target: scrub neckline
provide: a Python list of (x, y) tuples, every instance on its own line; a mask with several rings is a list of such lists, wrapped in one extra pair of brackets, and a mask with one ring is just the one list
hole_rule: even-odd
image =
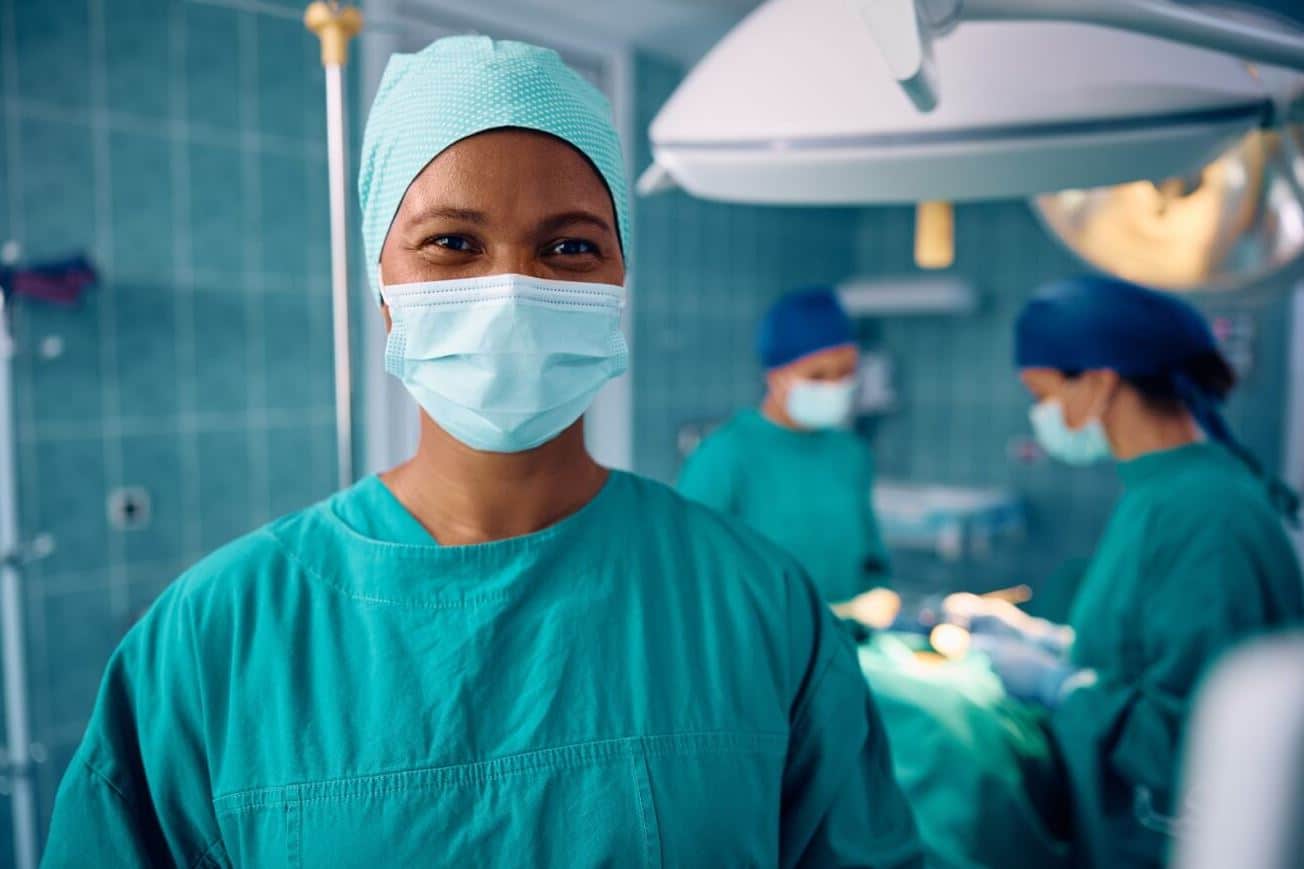
[(1135, 487), (1156, 479), (1166, 478), (1188, 467), (1193, 463), (1206, 460), (1222, 461), (1227, 455), (1221, 446), (1205, 441), (1196, 441), (1173, 448), (1147, 453), (1117, 465), (1118, 473), (1125, 487)]
[[(627, 476), (623, 472), (609, 469), (607, 478), (594, 496), (578, 509), (548, 526), (527, 534), (479, 543), (452, 545), (440, 544), (427, 530), (428, 542), (395, 542), (379, 540), (368, 536), (352, 528), (340, 515), (332, 498), (326, 502), (330, 519), (351, 537), (357, 540), (388, 547), (397, 547), (419, 555), (434, 551), (444, 553), (482, 551), (519, 546), (529, 546), (566, 533), (573, 526), (582, 522), (585, 516), (607, 497), (618, 476)], [(417, 521), (378, 476), (377, 480), (396, 505), (411, 517), (413, 522)], [(340, 495), (350, 493), (361, 484), (356, 484)]]
[(313, 576), (338, 591), (367, 604), (393, 604), (423, 609), (450, 609), (505, 599), (510, 584), (529, 574), (527, 565), (550, 554), (566, 550), (575, 536), (586, 532), (630, 483), (630, 474), (610, 469), (607, 480), (590, 501), (571, 514), (542, 529), (525, 535), (481, 543), (445, 546), (431, 538), (428, 543), (390, 542), (367, 536), (349, 525), (339, 513), (339, 500), (359, 497), (362, 482), (342, 491), (321, 504), (268, 529), (283, 550)]
[(373, 474), (359, 481), (353, 489), (358, 496), (357, 503), (347, 505), (350, 509), (346, 515), (344, 509), (345, 505), (335, 502), (336, 515), (349, 527), (366, 537), (391, 543), (407, 543), (415, 545), (440, 545), (430, 533), (402, 503), (379, 474)]

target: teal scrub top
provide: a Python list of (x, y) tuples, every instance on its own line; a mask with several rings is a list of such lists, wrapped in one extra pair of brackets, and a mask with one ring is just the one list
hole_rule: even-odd
[(375, 477), (219, 550), (168, 588), (112, 655), (86, 735), (57, 793), (45, 866), (111, 866), (702, 865), (919, 866), (914, 819), (892, 776), (884, 731), (857, 664), (854, 648), (795, 564), (756, 535), (652, 482), (614, 472), (593, 501), (563, 521), (528, 536), (469, 546), (439, 547)]
[(1077, 637), (1071, 654), (1075, 665), (1096, 670), (1099, 682), (1071, 693), (1050, 718), (1052, 732), (1066, 763), (1075, 799), (1077, 833), (1093, 865), (1104, 867), (1159, 866), (1167, 849), (1169, 817), (1182, 811), (1176, 804), (1176, 778), (1184, 726), (1199, 680), (1221, 652), (1255, 634), (1304, 622), (1304, 586), (1297, 557), (1262, 482), (1219, 445), (1199, 443), (1149, 454), (1118, 466), (1124, 489), (1076, 599), (1071, 618)]
[(685, 463), (677, 486), (683, 494), (740, 519), (791, 553), (806, 570), (828, 603), (841, 603), (874, 586), (888, 584), (889, 562), (872, 509), (873, 461), (868, 445), (853, 432), (845, 430), (797, 431), (774, 424), (753, 408), (740, 412), (705, 439)]

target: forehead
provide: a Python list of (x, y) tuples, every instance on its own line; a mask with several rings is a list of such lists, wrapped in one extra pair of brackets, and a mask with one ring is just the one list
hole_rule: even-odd
[(1026, 387), (1036, 395), (1042, 395), (1052, 392), (1058, 388), (1065, 378), (1060, 372), (1050, 368), (1031, 367), (1021, 369), (1019, 373), (1020, 378)]
[(836, 347), (829, 348), (809, 354), (791, 363), (791, 367), (797, 372), (851, 365), (857, 361), (859, 352), (855, 344), (847, 344)]
[(480, 133), (457, 142), (436, 156), (411, 183), (398, 213), (412, 212), (414, 208), (438, 205), (473, 208), (492, 213), (546, 205), (551, 210), (565, 210), (571, 207), (592, 209), (610, 217), (614, 228), (614, 205), (605, 183), (591, 162), (579, 150), (557, 137), (536, 131), (511, 128)]

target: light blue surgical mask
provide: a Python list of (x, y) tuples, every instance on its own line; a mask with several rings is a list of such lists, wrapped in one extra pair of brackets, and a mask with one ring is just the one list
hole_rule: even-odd
[(548, 280), (513, 273), (483, 277), (385, 286), (381, 289), (393, 322), (386, 349), (386, 370), (398, 377), (431, 419), (457, 440), (476, 450), (507, 453), (526, 451), (552, 440), (583, 414), (602, 385), (626, 371), (629, 353), (619, 326), (626, 292), (618, 285)]
[(825, 429), (845, 426), (849, 421), (852, 413), (857, 385), (857, 378), (851, 377), (837, 382), (826, 382), (800, 379), (793, 382), (788, 391), (785, 407), (788, 416), (799, 425), (808, 429)]
[(1065, 421), (1062, 403), (1055, 399), (1047, 399), (1035, 405), (1029, 413), (1036, 440), (1050, 456), (1073, 466), (1085, 466), (1105, 460), (1111, 456), (1111, 449), (1104, 429), (1099, 419), (1092, 419), (1079, 429), (1071, 429)]

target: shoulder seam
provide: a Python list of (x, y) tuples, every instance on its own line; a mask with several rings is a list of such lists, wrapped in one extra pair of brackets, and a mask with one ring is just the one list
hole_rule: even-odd
[(78, 758), (79, 763), (85, 768), (92, 777), (98, 780), (111, 791), (126, 805), (134, 808), (134, 804), (118, 786), (103, 772), (95, 766), (88, 760), (84, 758)]

